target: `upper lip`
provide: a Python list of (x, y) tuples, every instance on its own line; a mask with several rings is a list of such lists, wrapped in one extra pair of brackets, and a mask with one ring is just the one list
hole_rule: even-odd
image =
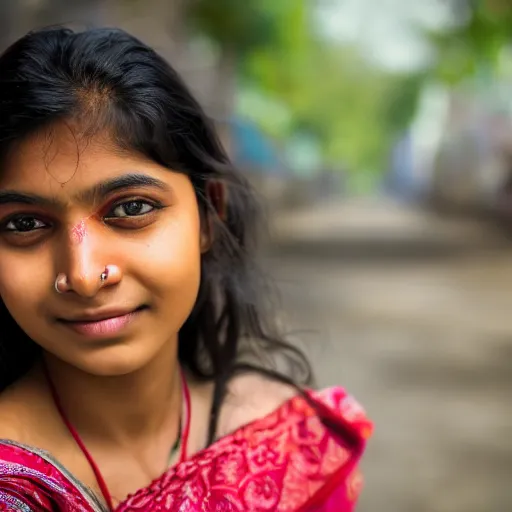
[(137, 308), (112, 308), (108, 309), (104, 309), (92, 310), (83, 312), (80, 314), (75, 316), (73, 315), (68, 316), (59, 318), (60, 321), (67, 322), (95, 322), (117, 317), (121, 317), (134, 312)]

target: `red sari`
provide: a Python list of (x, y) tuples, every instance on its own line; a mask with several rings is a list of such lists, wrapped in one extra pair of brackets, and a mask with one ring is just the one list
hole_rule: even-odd
[[(332, 388), (319, 392), (308, 392), (309, 400), (299, 396), (290, 400), (270, 414), (239, 429), (171, 468), (149, 485), (130, 496), (115, 508), (115, 512), (352, 512), (362, 485), (358, 464), (373, 427), (359, 405), (342, 388)], [(104, 512), (108, 510), (96, 496), (49, 455), (37, 449), (6, 441), (0, 441), (0, 511), (33, 512)]]

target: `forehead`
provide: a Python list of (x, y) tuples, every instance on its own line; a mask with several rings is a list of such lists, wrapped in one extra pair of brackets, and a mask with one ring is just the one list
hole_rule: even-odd
[(50, 195), (71, 193), (101, 181), (110, 179), (128, 172), (143, 172), (168, 182), (181, 175), (170, 171), (139, 155), (116, 147), (108, 135), (102, 134), (92, 137), (84, 137), (71, 125), (61, 123), (46, 129), (42, 130), (15, 144), (6, 158), (0, 174), (0, 189), (12, 189), (42, 195)]

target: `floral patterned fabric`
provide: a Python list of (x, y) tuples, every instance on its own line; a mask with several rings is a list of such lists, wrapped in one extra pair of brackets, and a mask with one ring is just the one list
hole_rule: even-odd
[(58, 511), (67, 512), (100, 512), (101, 508), (94, 506), (93, 499), (87, 500), (86, 496), (63, 473), (47, 459), (45, 453), (36, 453), (27, 447), (0, 442), (0, 511), (19, 512), (54, 512)]
[[(373, 428), (360, 406), (342, 388), (331, 388), (320, 392), (307, 392), (307, 398), (298, 396), (290, 400), (269, 415), (237, 430), (169, 470), (147, 487), (140, 490), (117, 506), (115, 512), (347, 512), (353, 511), (362, 486), (362, 478), (358, 470), (358, 463)], [(100, 508), (61, 471), (39, 455), (25, 448), (8, 444), (0, 444), (0, 510), (31, 512), (68, 511), (99, 512)]]

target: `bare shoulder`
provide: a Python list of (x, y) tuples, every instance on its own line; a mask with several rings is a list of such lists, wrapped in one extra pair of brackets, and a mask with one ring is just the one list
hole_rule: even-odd
[(30, 409), (27, 403), (27, 390), (25, 385), (21, 382), (13, 385), (0, 393), (0, 439), (5, 439), (20, 442), (26, 442), (28, 426), (30, 424), (29, 413)]
[(251, 422), (266, 416), (278, 408), (298, 393), (294, 387), (255, 373), (237, 376), (229, 385), (226, 398), (221, 410), (218, 427), (218, 437), (223, 436)]
[(0, 439), (5, 439), (25, 444), (39, 446), (42, 440), (53, 439), (59, 430), (59, 425), (54, 421), (53, 406), (43, 388), (37, 381), (37, 377), (29, 375), (0, 393)]
[(26, 436), (26, 432), (24, 432), (25, 426), (22, 412), (16, 404), (0, 395), (0, 440), (8, 440), (20, 442), (25, 442)]

